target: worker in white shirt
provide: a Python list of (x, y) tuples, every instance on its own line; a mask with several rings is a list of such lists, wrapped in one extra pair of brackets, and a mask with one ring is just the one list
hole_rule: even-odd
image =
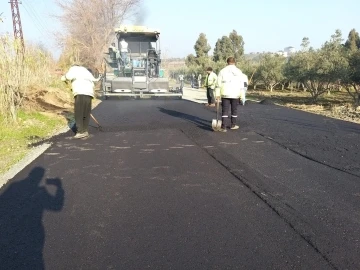
[(78, 62), (73, 65), (65, 75), (60, 78), (63, 82), (71, 81), (73, 94), (75, 99), (74, 106), (75, 121), (77, 130), (76, 135), (73, 137), (78, 139), (87, 137), (89, 136), (88, 129), (90, 119), (91, 107), (92, 100), (94, 97), (94, 83), (101, 79), (102, 75), (99, 75), (99, 78), (96, 79), (89, 71), (89, 70), (82, 66)]
[(127, 60), (128, 48), (128, 43), (123, 39), (121, 39), (120, 44), (120, 49), (121, 57), (123, 61), (124, 64), (127, 64)]
[[(232, 131), (240, 128), (236, 123), (237, 115), (237, 108), (239, 100), (241, 94), (241, 90), (244, 84), (241, 70), (235, 66), (235, 61), (234, 57), (230, 57), (226, 60), (228, 65), (219, 72), (217, 81), (216, 94), (216, 98), (217, 102), (222, 102), (222, 123), (221, 128), (219, 131), (223, 132), (227, 132), (227, 129), (229, 126)], [(229, 110), (231, 107), (231, 121), (229, 121)]]

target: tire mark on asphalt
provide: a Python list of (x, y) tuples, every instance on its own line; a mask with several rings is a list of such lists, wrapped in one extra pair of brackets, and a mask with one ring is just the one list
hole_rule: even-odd
[[(180, 129), (180, 130), (186, 137), (192, 141), (201, 149), (230, 173), (234, 177), (240, 181), (245, 186), (257, 197), (262, 201), (301, 238), (334, 269), (338, 270), (339, 268), (333, 264), (330, 258), (325, 254), (328, 252), (322, 252), (316, 244), (316, 241), (311, 239), (310, 233), (305, 231), (311, 231), (311, 228), (307, 221), (302, 219), (294, 213), (302, 214), (297, 212), (294, 208), (289, 206), (285, 201), (281, 201), (278, 197), (274, 196), (275, 192), (270, 192), (272, 188), (261, 180), (263, 176), (258, 172), (256, 172), (240, 161), (235, 159), (232, 155), (227, 153), (223, 150), (218, 148), (205, 148), (199, 139), (203, 140), (209, 142), (210, 138), (204, 140), (204, 134), (192, 134), (186, 130)], [(306, 224), (309, 226), (306, 230), (299, 228)], [(245, 170), (239, 170), (238, 167), (243, 167)], [(197, 140), (196, 136), (200, 137)]]
[(279, 142), (278, 142), (272, 138), (260, 133), (254, 132), (257, 134), (262, 137), (267, 139), (275, 143), (286, 150), (291, 151), (291, 152), (304, 158), (311, 161), (322, 165), (335, 170), (348, 174), (355, 177), (360, 178), (360, 175), (352, 173), (343, 169), (336, 167), (326, 163), (322, 162), (307, 155), (301, 153), (284, 145)]

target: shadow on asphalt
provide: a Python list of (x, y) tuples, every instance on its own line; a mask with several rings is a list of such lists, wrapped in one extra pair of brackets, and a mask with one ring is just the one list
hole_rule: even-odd
[(42, 223), (42, 219), (44, 211), (61, 211), (64, 204), (64, 189), (63, 191), (61, 180), (57, 178), (53, 179), (46, 179), (46, 185), (56, 187), (55, 195), (50, 194), (45, 186), (39, 186), (45, 174), (45, 169), (41, 167), (35, 167), (26, 178), (20, 181), (7, 185), (1, 189), (0, 196), (0, 264), (2, 269), (44, 269), (43, 250), (45, 239), (45, 231)]
[(184, 113), (177, 111), (167, 109), (160, 107), (158, 107), (159, 111), (165, 114), (185, 120), (191, 123), (195, 124), (200, 128), (207, 131), (212, 131), (211, 124), (212, 123), (208, 120)]

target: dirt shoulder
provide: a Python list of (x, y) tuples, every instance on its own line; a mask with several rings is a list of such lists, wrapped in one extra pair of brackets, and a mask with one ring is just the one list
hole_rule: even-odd
[(321, 96), (316, 104), (311, 104), (310, 93), (302, 91), (275, 91), (271, 92), (266, 90), (248, 90), (248, 98), (252, 98), (261, 101), (269, 101), (281, 106), (285, 106), (291, 108), (325, 116), (333, 118), (360, 124), (360, 107), (354, 108), (351, 98), (346, 91), (340, 92), (335, 92), (330, 94), (325, 94)]

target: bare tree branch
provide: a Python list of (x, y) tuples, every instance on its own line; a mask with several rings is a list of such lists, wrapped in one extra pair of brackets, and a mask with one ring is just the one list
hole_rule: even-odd
[(103, 54), (113, 37), (113, 29), (125, 20), (138, 15), (138, 11), (143, 1), (144, 0), (55, 0), (62, 13), (57, 17), (62, 24), (64, 29), (64, 34), (58, 37), (66, 58), (77, 58), (86, 65), (93, 67), (100, 67), (102, 62)]

